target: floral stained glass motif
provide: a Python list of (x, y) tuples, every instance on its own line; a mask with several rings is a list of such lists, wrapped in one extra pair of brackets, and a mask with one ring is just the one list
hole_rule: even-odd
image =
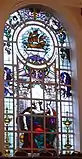
[(4, 110), (5, 118), (12, 118), (8, 124), (4, 123), (5, 139), (5, 143), (4, 148), (6, 153), (7, 147), (8, 149), (9, 155), (13, 155), (18, 148), (23, 149), (30, 155), (39, 153), (44, 150), (47, 150), (53, 153), (55, 151), (59, 154), (60, 152), (65, 153), (66, 147), (63, 145), (66, 145), (66, 132), (64, 127), (63, 122), (67, 117), (67, 113), (68, 111), (68, 116), (72, 121), (72, 125), (69, 129), (69, 135), (71, 147), (70, 151), (73, 151), (74, 147), (73, 133), (73, 111), (72, 113), (73, 102), (72, 87), (71, 83), (72, 75), (70, 54), (70, 50), (69, 39), (66, 31), (60, 21), (51, 14), (33, 6), (33, 7), (26, 8), (20, 9), (10, 15), (8, 19), (5, 24), (4, 33), (4, 87)]

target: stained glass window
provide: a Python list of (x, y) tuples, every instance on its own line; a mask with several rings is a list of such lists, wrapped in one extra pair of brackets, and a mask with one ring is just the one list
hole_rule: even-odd
[(28, 7), (20, 9), (11, 14), (5, 24), (4, 31), (4, 87), (4, 150), (6, 156), (13, 156), (18, 149), (26, 151), (30, 155), (34, 156), (40, 155), (40, 152), (47, 151), (54, 155), (54, 153), (60, 154), (61, 153), (71, 153), (74, 149), (74, 128), (73, 105), (72, 82), (71, 52), (70, 49), (69, 37), (59, 18), (55, 17), (55, 13), (50, 13), (36, 6), (32, 6), (28, 8)]

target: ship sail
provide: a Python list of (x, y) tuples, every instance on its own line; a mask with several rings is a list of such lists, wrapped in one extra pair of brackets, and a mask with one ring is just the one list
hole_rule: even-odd
[(41, 35), (41, 37), (38, 33), (38, 30), (35, 30), (35, 32), (34, 30), (32, 34), (32, 31), (29, 35), (28, 40), (27, 47), (34, 48), (36, 48), (43, 49), (46, 44), (47, 43), (43, 40), (45, 39), (44, 35)]

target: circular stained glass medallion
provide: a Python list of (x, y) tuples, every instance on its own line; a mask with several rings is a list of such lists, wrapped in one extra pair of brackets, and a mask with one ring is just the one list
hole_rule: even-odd
[(55, 47), (56, 39), (54, 34), (47, 25), (45, 28), (45, 24), (41, 23), (42, 22), (28, 21), (25, 27), (23, 25), (19, 31), (19, 32), (17, 36), (17, 45), (18, 51), (24, 62), (28, 64), (27, 65), (33, 68), (44, 68), (48, 66), (55, 60), (56, 56), (55, 51)]

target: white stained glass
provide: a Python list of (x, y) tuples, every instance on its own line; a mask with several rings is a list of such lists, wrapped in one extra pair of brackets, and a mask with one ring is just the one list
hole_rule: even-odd
[[(38, 156), (36, 155), (40, 153), (40, 149), (52, 150), (56, 149), (58, 155), (61, 152), (65, 153), (66, 149), (65, 145), (67, 141), (67, 134), (69, 137), (69, 143), (72, 144), (70, 151), (71, 153), (74, 148), (74, 128), (73, 105), (73, 97), (71, 84), (72, 74), (69, 40), (68, 35), (65, 29), (61, 23), (59, 19), (55, 18), (54, 14), (51, 14), (32, 6), (31, 8), (24, 8), (17, 11), (11, 14), (6, 22), (5, 26), (3, 39), (4, 39), (4, 93), (4, 118), (9, 117), (13, 119), (8, 125), (4, 124), (5, 144), (12, 144), (8, 147), (10, 150), (9, 156), (13, 156), (16, 150), (20, 149), (20, 147), (22, 151), (27, 149), (28, 154)], [(65, 119), (70, 119), (72, 122), (68, 131), (64, 123)], [(9, 133), (9, 141), (6, 139)], [(21, 136), (23, 137), (21, 142)], [(4, 145), (4, 151), (6, 148)]]
[[(21, 38), (25, 38), (28, 46), (28, 40), (30, 33), (30, 31), (33, 35), (31, 36), (34, 36), (34, 31), (38, 30), (36, 31), (38, 31), (38, 36), (36, 33), (36, 38), (39, 38), (35, 40), (39, 40), (37, 41), (34, 40), (34, 44), (40, 43), (39, 42), (40, 37), (44, 34), (44, 36), (45, 40), (44, 38), (45, 44), (47, 40), (48, 42), (49, 40), (48, 44), (50, 45), (49, 47), (49, 51), (47, 53), (45, 52), (46, 48), (46, 44), (45, 46), (44, 49), (39, 48), (37, 49), (38, 48), (33, 48), (31, 47), (27, 48), (25, 52), (27, 53), (25, 54), (24, 55), (25, 60), (29, 55), (34, 54), (32, 55), (37, 55), (37, 54), (42, 57), (45, 57), (46, 61), (47, 60), (52, 56), (54, 47), (52, 38), (48, 32), (48, 31), (44, 29), (46, 28), (42, 28), (42, 27), (38, 25), (39, 26), (35, 25), (31, 25), (31, 23), (29, 27), (27, 24), (26, 28), (23, 29), (20, 33), (18, 37), (18, 48), (22, 55), (23, 55), (24, 51), (23, 43), (23, 39)], [(46, 39), (45, 37), (46, 35)]]
[(43, 99), (43, 88), (42, 90), (40, 86), (36, 84), (34, 87), (33, 89), (32, 87), (32, 98)]

